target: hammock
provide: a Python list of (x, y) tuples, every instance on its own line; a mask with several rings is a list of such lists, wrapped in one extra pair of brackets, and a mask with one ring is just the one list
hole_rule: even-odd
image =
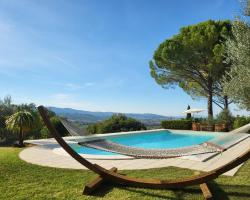
[(83, 142), (80, 142), (77, 144), (87, 147), (95, 148), (96, 149), (120, 154), (139, 158), (152, 158), (156, 159), (163, 158), (172, 158), (177, 157), (194, 155), (208, 153), (220, 152), (223, 150), (215, 146), (208, 144), (210, 143), (205, 143), (188, 147), (172, 149), (147, 149), (128, 146), (123, 145), (104, 139), (97, 139), (99, 140), (95, 140)]
[(71, 134), (69, 135), (76, 136), (85, 136), (89, 134), (87, 134), (77, 126), (73, 123), (66, 119), (64, 119), (60, 118), (60, 120), (61, 122), (68, 131)]
[[(157, 159), (164, 158), (169, 158), (194, 155), (200, 154), (220, 152), (224, 150), (223, 148), (212, 144), (208, 142), (197, 145), (192, 145), (194, 146), (172, 149), (149, 149), (133, 147), (120, 144), (111, 141), (106, 139), (93, 139), (90, 141), (81, 141), (81, 139), (85, 140), (85, 138), (79, 137), (75, 139), (77, 141), (79, 145), (96, 149), (104, 151), (111, 152), (138, 158), (153, 158)], [(81, 130), (76, 126), (72, 123), (67, 120), (63, 119), (61, 119), (61, 121), (65, 127), (72, 136), (83, 136), (87, 135), (82, 133), (84, 132)]]

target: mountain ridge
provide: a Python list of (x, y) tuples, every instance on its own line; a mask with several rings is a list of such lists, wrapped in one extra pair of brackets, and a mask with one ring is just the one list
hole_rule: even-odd
[[(87, 123), (93, 123), (104, 120), (110, 117), (114, 114), (117, 114), (121, 112), (109, 112), (91, 111), (81, 110), (70, 108), (49, 107), (48, 107), (48, 109), (49, 109), (57, 114), (57, 115), (68, 118), (71, 120), (76, 121)], [(160, 121), (168, 119), (176, 118), (178, 117), (159, 115), (160, 114), (144, 113), (121, 113), (124, 114), (128, 117), (131, 117), (141, 121)]]

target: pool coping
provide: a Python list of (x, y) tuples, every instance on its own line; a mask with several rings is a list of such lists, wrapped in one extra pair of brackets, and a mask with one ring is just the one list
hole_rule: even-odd
[[(78, 154), (87, 159), (94, 160), (130, 160), (137, 159), (137, 158), (129, 156), (123, 155), (100, 155), (88, 154), (84, 154), (80, 153)], [(57, 148), (55, 148), (51, 151), (56, 154), (65, 156), (69, 156), (64, 150), (63, 148), (59, 147)]]

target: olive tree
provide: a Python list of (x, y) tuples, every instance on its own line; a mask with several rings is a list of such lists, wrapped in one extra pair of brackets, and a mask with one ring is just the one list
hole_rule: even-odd
[(232, 24), (232, 33), (233, 37), (229, 38), (226, 43), (227, 63), (231, 63), (232, 67), (229, 73), (224, 76), (224, 84), (223, 82), (224, 93), (231, 96), (235, 102), (250, 111), (250, 5), (249, 1), (245, 1), (244, 8), (243, 16), (237, 18)]

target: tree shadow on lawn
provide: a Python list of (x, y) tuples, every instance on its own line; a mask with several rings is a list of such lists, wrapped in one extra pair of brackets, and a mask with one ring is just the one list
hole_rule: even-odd
[(113, 188), (117, 186), (114, 186), (114, 185), (107, 183), (102, 183), (99, 188), (95, 189), (97, 190), (92, 193), (91, 192), (91, 196), (100, 197), (106, 197), (104, 196), (110, 192), (112, 192)]
[[(197, 198), (201, 197), (201, 199), (203, 199), (203, 195), (201, 189), (197, 186), (190, 187), (179, 189), (158, 190), (150, 189), (136, 188), (121, 186), (115, 186), (111, 184), (104, 184), (100, 189), (96, 189), (98, 190), (92, 194), (94, 195), (92, 196), (103, 197), (108, 193), (111, 192), (114, 187), (118, 188), (120, 190), (125, 190), (132, 193), (136, 193), (141, 195), (144, 196), (148, 196), (154, 198), (159, 198), (171, 200), (177, 200), (192, 199), (192, 197), (197, 196)], [(215, 182), (213, 181), (208, 183), (208, 185), (212, 194), (213, 194), (213, 199), (216, 200), (229, 200), (229, 196), (231, 200), (231, 198), (234, 197), (234, 199), (250, 199), (250, 186), (232, 185), (219, 185)], [(169, 191), (170, 193), (158, 192), (160, 191)], [(173, 196), (171, 195), (172, 192)]]
[(217, 199), (220, 200), (228, 200), (234, 197), (236, 199), (250, 199), (250, 185), (225, 185), (219, 184), (214, 181), (212, 182), (210, 182), (209, 187), (213, 195), (215, 200)]

